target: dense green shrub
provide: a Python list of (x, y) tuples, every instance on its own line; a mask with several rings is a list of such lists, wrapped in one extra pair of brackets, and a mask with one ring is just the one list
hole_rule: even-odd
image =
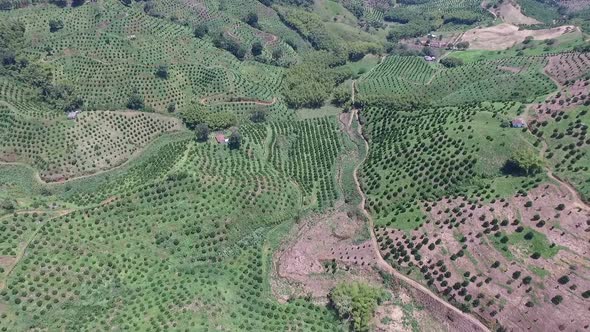
[(381, 289), (359, 282), (344, 283), (337, 286), (330, 292), (329, 297), (332, 304), (342, 319), (350, 320), (354, 331), (368, 331), (374, 312), (377, 307), (386, 297), (386, 293)]

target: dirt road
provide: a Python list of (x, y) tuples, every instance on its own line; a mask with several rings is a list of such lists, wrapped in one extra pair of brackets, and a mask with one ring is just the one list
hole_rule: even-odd
[[(545, 169), (548, 177), (554, 181), (560, 184), (560, 186), (568, 191), (572, 197), (573, 201), (574, 201), (573, 205), (581, 209), (586, 210), (590, 210), (590, 205), (584, 201), (578, 191), (568, 182), (563, 180), (559, 177), (553, 174), (552, 170), (547, 166)], [(541, 159), (544, 159), (545, 154), (548, 148), (546, 141), (542, 140), (542, 147), (540, 151), (540, 155)]]
[[(360, 161), (353, 172), (353, 176), (356, 187), (361, 197), (361, 201), (359, 205), (360, 209), (367, 219), (369, 223), (370, 233), (373, 249), (377, 258), (377, 264), (379, 268), (387, 272), (396, 278), (402, 281), (411, 287), (430, 297), (433, 300), (444, 306), (448, 310), (447, 317), (452, 313), (463, 319), (470, 324), (466, 331), (489, 331), (488, 327), (472, 316), (461, 311), (452, 305), (443, 300), (432, 291), (421, 284), (402, 274), (396, 270), (383, 259), (379, 250), (379, 246), (374, 233), (374, 227), (372, 218), (365, 208), (366, 201), (366, 197), (361, 187), (358, 177), (358, 173), (359, 169), (365, 160), (369, 150), (369, 145), (362, 133), (362, 126), (359, 120), (359, 116), (357, 108), (351, 111), (351, 119), (355, 117), (358, 122), (357, 133), (362, 139), (365, 145), (366, 152), (364, 159)], [(354, 106), (354, 100), (355, 80), (352, 83), (352, 102)]]

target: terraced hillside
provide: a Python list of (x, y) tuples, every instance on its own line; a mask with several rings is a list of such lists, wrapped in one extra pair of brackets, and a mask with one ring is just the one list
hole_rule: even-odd
[(552, 92), (557, 87), (542, 73), (542, 69), (547, 61), (544, 57), (529, 57), (509, 58), (491, 61), (480, 61), (463, 65), (455, 68), (446, 68), (438, 64), (427, 63), (424, 59), (417, 57), (407, 57), (391, 56), (358, 81), (358, 99), (362, 102), (369, 104), (388, 102), (394, 102), (401, 105), (406, 104), (429, 104), (439, 106), (458, 105), (488, 101), (511, 101), (530, 102), (537, 96)]
[[(527, 331), (580, 331), (588, 329), (590, 190), (588, 125), (590, 121), (590, 64), (586, 10), (577, 2), (438, 0), (362, 1), (302, 0), (166, 0), (28, 1), (0, 0), (0, 331)], [(514, 31), (542, 36), (550, 28), (573, 24), (572, 32), (555, 38), (505, 37), (513, 45), (502, 50), (470, 49), (464, 32), (484, 34), (508, 26)], [(506, 7), (534, 27), (504, 22)]]
[[(335, 330), (339, 323), (331, 312), (300, 300), (280, 305), (268, 299), (266, 284), (268, 275), (267, 256), (268, 236), (273, 228), (288, 221), (298, 212), (299, 193), (289, 181), (266, 163), (248, 158), (247, 153), (230, 151), (224, 147), (212, 144), (194, 144), (184, 138), (164, 145), (150, 157), (137, 163), (126, 172), (109, 180), (101, 181), (94, 190), (87, 190), (92, 179), (73, 182), (67, 195), (54, 198), (79, 207), (57, 213), (27, 213), (2, 217), (4, 237), (2, 263), (5, 286), (2, 290), (3, 315), (0, 325), (2, 329), (17, 330), (40, 327), (82, 330), (104, 329), (116, 324), (122, 328), (150, 330), (184, 326), (197, 329), (207, 329), (222, 325), (235, 330), (251, 329), (272, 331), (285, 326), (308, 330)], [(26, 247), (16, 247), (26, 241)]]
[[(68, 7), (44, 6), (11, 11), (3, 16), (25, 24), (26, 38), (30, 40), (25, 51), (52, 66), (56, 80), (71, 84), (89, 108), (115, 108), (124, 107), (133, 93), (137, 93), (143, 97), (146, 105), (157, 110), (165, 110), (171, 103), (183, 108), (190, 100), (216, 95), (254, 100), (271, 100), (280, 83), (273, 75), (278, 75), (274, 69), (269, 69), (264, 82), (257, 82), (246, 77), (250, 64), (243, 64), (230, 54), (217, 49), (210, 43), (194, 37), (189, 27), (148, 15), (139, 4), (127, 7), (116, 1), (105, 1), (74, 8)], [(48, 22), (54, 20), (61, 21), (64, 27), (51, 33)], [(167, 68), (165, 77), (156, 73), (159, 67)], [(267, 71), (261, 63), (254, 63), (258, 70)]]

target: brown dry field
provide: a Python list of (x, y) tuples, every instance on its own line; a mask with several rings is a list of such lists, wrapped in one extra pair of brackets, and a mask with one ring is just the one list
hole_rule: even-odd
[(590, 1), (586, 0), (558, 0), (559, 4), (564, 7), (571, 11), (576, 11), (583, 10), (589, 8), (590, 8)]
[(578, 28), (574, 26), (563, 26), (549, 29), (529, 30), (521, 30), (515, 25), (507, 23), (503, 23), (495, 26), (483, 28), (479, 27), (466, 31), (462, 36), (460, 41), (470, 43), (469, 49), (484, 50), (504, 50), (512, 47), (517, 44), (522, 43), (526, 37), (531, 37), (535, 40), (543, 40), (556, 38), (566, 33), (580, 33)]
[(547, 65), (544, 71), (551, 77), (563, 85), (566, 81), (570, 81), (578, 78), (590, 72), (590, 53), (570, 53), (559, 55), (551, 56)]
[(510, 1), (505, 1), (496, 8), (493, 12), (498, 18), (502, 19), (503, 22), (516, 25), (531, 25), (538, 24), (542, 23), (533, 18), (527, 16), (522, 13), (519, 5)]
[[(378, 274), (372, 267), (376, 260), (370, 239), (356, 244), (354, 240), (364, 227), (361, 221), (350, 219), (345, 212), (336, 212), (336, 213), (318, 216), (307, 222), (299, 228), (293, 237), (294, 241), (285, 244), (275, 255), (275, 266), (277, 275), (281, 278), (297, 283), (301, 286), (290, 290), (291, 296), (310, 294), (316, 299), (325, 299), (331, 288), (345, 280), (359, 280), (366, 279), (370, 281), (379, 282), (380, 278)], [(343, 272), (344, 277), (339, 274), (328, 273), (323, 263), (337, 261), (339, 272)], [(284, 294), (278, 297), (285, 302), (289, 298)]]
[(536, 120), (541, 122), (547, 120), (552, 117), (556, 117), (560, 113), (584, 104), (590, 97), (590, 80), (577, 80), (569, 86), (565, 86), (561, 88), (558, 94), (554, 94), (546, 99), (544, 102), (531, 104), (529, 109), (533, 111)]
[[(271, 290), (281, 303), (296, 297), (311, 296), (316, 303), (327, 304), (327, 296), (331, 288), (342, 282), (361, 280), (380, 286), (383, 282), (376, 267), (377, 256), (371, 240), (355, 241), (365, 226), (362, 221), (341, 212), (334, 212), (314, 217), (298, 226), (275, 253), (273, 257), (273, 266), (271, 274)], [(413, 321), (418, 325), (420, 331), (472, 331), (470, 324), (424, 293), (395, 280), (391, 290), (392, 301), (385, 302), (377, 310), (373, 324), (376, 331), (412, 331), (408, 322)], [(337, 264), (337, 272), (333, 273), (324, 266), (323, 262), (332, 262), (333, 259)], [(402, 306), (412, 306), (414, 310), (403, 312)]]
[[(391, 247), (410, 251), (408, 243), (422, 243), (419, 252), (422, 258), (417, 261), (413, 255), (408, 262), (397, 261), (402, 267), (417, 266), (423, 269), (422, 275), (431, 274), (433, 282), (433, 288), (462, 304), (466, 295), (479, 299), (479, 306), (471, 310), (491, 325), (498, 323), (507, 328), (517, 331), (579, 331), (587, 329), (590, 325), (589, 302), (580, 295), (590, 289), (590, 232), (590, 211), (584, 210), (565, 188), (560, 188), (553, 184), (545, 184), (529, 192), (527, 196), (519, 196), (486, 204), (472, 204), (460, 198), (443, 200), (430, 204), (429, 221), (420, 228), (407, 234), (401, 231), (379, 228), (376, 235), (382, 238), (380, 243), (382, 255), (390, 255)], [(531, 258), (532, 251), (525, 240), (507, 246), (508, 251), (503, 253), (491, 243), (495, 233), (508, 234), (518, 234), (518, 227), (525, 227), (521, 234), (527, 233), (529, 228), (545, 235), (549, 243), (554, 243), (560, 250), (552, 257)], [(558, 295), (564, 298), (559, 305), (551, 304), (551, 299)], [(561, 276), (568, 276), (570, 280), (564, 286), (557, 281)], [(529, 275), (533, 281), (527, 285), (522, 280)], [(565, 205), (563, 212), (555, 209), (560, 203)], [(524, 207), (528, 200), (534, 203), (531, 207)], [(500, 263), (498, 267), (491, 267), (496, 261)], [(536, 218), (545, 221), (542, 226)], [(457, 255), (455, 260), (450, 259), (453, 254)], [(459, 282), (457, 289), (452, 286)]]

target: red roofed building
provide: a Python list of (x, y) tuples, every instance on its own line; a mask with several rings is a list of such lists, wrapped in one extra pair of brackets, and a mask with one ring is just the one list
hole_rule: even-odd
[(225, 138), (224, 134), (220, 133), (215, 136), (217, 143), (222, 144), (226, 143), (229, 140)]

